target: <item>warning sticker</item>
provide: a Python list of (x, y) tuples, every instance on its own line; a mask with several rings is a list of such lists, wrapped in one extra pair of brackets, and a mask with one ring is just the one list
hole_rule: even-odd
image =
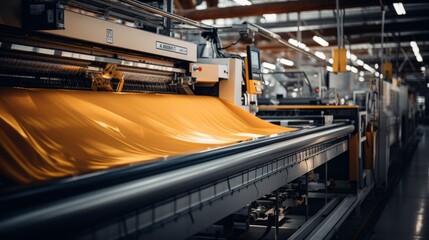
[(113, 44), (113, 30), (111, 29), (107, 29), (106, 32), (106, 42), (112, 44)]

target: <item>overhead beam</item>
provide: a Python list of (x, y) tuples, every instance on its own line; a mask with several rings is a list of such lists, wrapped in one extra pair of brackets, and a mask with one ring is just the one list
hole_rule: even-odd
[(179, 1), (181, 6), (184, 12), (186, 10), (191, 10), (191, 12), (194, 8), (195, 10), (195, 5), (193, 1), (194, 0), (181, 0)]
[(218, 0), (206, 0), (207, 7), (217, 7), (218, 3)]
[[(401, 22), (401, 23), (417, 21), (428, 20), (429, 18), (428, 14), (429, 8), (429, 3), (427, 7), (422, 7), (417, 10), (410, 11), (409, 12), (407, 8), (407, 15), (401, 16), (399, 20), (396, 13), (390, 12), (386, 12), (386, 16), (385, 23), (396, 23)], [(364, 25), (371, 24), (381, 21), (381, 15), (378, 8), (375, 7), (376, 11), (373, 10), (368, 13), (363, 14), (363, 13), (348, 15), (344, 18), (344, 26)], [(336, 27), (336, 17), (323, 17), (319, 16), (321, 17), (308, 19), (301, 21), (302, 27), (316, 29), (321, 26), (326, 28), (329, 27)], [(299, 25), (298, 21), (292, 20), (287, 21), (267, 23), (261, 23), (260, 26), (267, 29), (290, 28), (295, 28)]]
[[(429, 31), (421, 27), (429, 25), (429, 19), (421, 20), (412, 22), (398, 23), (391, 22), (385, 24), (385, 33), (396, 33), (405, 32), (409, 35), (420, 35), (425, 34)], [(381, 25), (377, 24), (373, 24), (369, 25), (365, 25), (344, 27), (344, 34), (347, 40), (352, 43), (357, 43), (358, 40), (352, 40), (356, 38), (361, 38), (360, 36), (364, 34), (366, 35), (370, 35), (378, 42), (380, 38), (381, 30)], [(337, 28), (322, 28), (322, 25), (321, 28), (317, 30), (309, 30), (301, 31), (301, 36), (304, 43), (310, 46), (314, 43), (312, 37), (318, 33), (322, 36), (326, 38), (330, 38), (334, 37), (336, 40), (337, 34)], [(276, 32), (281, 38), (286, 40), (297, 35), (297, 31), (293, 31), (289, 32)], [(256, 37), (256, 41), (269, 41), (265, 38), (261, 37), (257, 35)], [(236, 36), (230, 35), (232, 40), (231, 41), (236, 41), (238, 37), (238, 33)], [(331, 45), (336, 45), (336, 41), (329, 40)], [(250, 43), (250, 40), (246, 39), (241, 42), (246, 43)], [(385, 39), (391, 38), (390, 36), (386, 35)]]
[[(424, 21), (420, 21), (412, 23), (393, 23), (385, 25), (385, 33), (407, 32), (407, 35), (399, 35), (401, 41), (426, 41), (429, 37), (429, 30), (422, 30), (421, 26), (429, 26), (429, 20)], [(381, 25), (365, 25), (367, 26), (353, 27), (345, 27), (344, 31), (346, 38), (346, 44), (371, 43), (376, 43), (380, 42), (381, 29)], [(302, 42), (309, 46), (319, 46), (311, 39), (315, 35), (315, 31), (301, 31), (302, 38)], [(336, 28), (328, 28), (326, 29), (320, 29), (319, 32), (325, 37), (336, 37)], [(288, 33), (277, 33), (281, 38), (286, 40), (292, 37), (296, 36), (296, 32), (290, 32)], [(255, 42), (270, 42), (265, 37), (256, 36)], [(394, 40), (391, 36), (385, 35), (385, 42), (392, 41)], [(329, 40), (329, 44), (333, 46), (337, 45), (336, 40)], [(244, 39), (241, 43), (247, 44), (251, 43), (251, 39)], [(238, 39), (238, 35), (230, 38), (229, 41), (234, 42)], [(223, 42), (227, 42), (225, 38)], [(365, 37), (360, 35), (365, 34)]]
[[(385, 33), (396, 32), (422, 32), (423, 29), (422, 26), (429, 26), (429, 20), (425, 20), (417, 21), (413, 22), (401, 23), (389, 23), (385, 24)], [(373, 24), (369, 25), (364, 25), (358, 26), (344, 27), (344, 36), (353, 35), (357, 35), (365, 33), (381, 33), (381, 25), (377, 24)], [(322, 27), (316, 31), (321, 33), (323, 37), (324, 36), (337, 36), (337, 28), (322, 28)], [(315, 34), (315, 30), (307, 30), (302, 32), (301, 30), (302, 38), (312, 38)], [(290, 35), (296, 35), (296, 32), (290, 32), (286, 33), (278, 33), (282, 38), (286, 39), (290, 38)]]
[[(227, 18), (254, 16), (260, 16), (263, 14), (267, 14), (276, 13), (274, 14), (323, 10), (331, 10), (336, 8), (336, 0), (302, 0), (298, 1), (276, 2), (254, 4), (247, 6), (236, 6), (224, 8), (210, 7), (204, 10), (179, 10), (175, 13), (194, 20), (197, 20)], [(362, 0), (358, 1), (354, 0), (341, 0), (340, 5), (341, 9), (348, 8), (363, 7), (376, 6), (380, 6), (380, 2), (372, 0)], [(386, 5), (394, 2), (391, 0), (384, 0), (382, 3)], [(401, 1), (405, 3), (417, 2), (416, 3), (422, 2), (417, 0)]]
[(180, 0), (174, 0), (174, 6), (175, 10), (182, 10), (183, 8), (182, 4), (181, 4)]
[[(259, 42), (257, 41), (255, 45), (257, 47), (261, 49), (262, 50), (267, 50), (275, 52), (284, 52), (282, 51), (290, 52), (294, 52), (296, 51), (292, 49), (284, 46), (284, 45), (277, 44), (269, 42)], [(393, 53), (394, 55), (397, 42), (395, 41), (388, 41), (384, 42), (384, 48), (390, 48), (385, 46), (387, 46), (393, 44), (396, 46), (392, 48), (392, 55)], [(325, 51), (329, 51), (333, 48), (326, 47), (314, 48), (311, 47), (313, 46), (308, 45), (312, 50)], [(231, 48), (231, 50), (244, 51), (246, 47), (246, 45), (238, 45), (236, 46)], [(400, 43), (403, 47), (409, 45), (410, 40), (406, 39), (405, 40), (401, 39), (399, 43)], [(426, 51), (427, 47), (421, 46), (419, 46), (422, 56), (427, 53), (422, 53), (424, 51)], [(372, 45), (372, 49), (378, 49), (380, 44), (379, 42), (375, 42), (370, 44), (377, 44), (373, 46)], [(359, 51), (363, 51), (367, 52), (367, 49), (363, 50), (364, 49), (354, 49), (352, 48), (353, 54)], [(353, 45), (364, 44), (369, 42), (356, 42), (351, 44), (350, 43), (351, 47), (353, 47)], [(424, 40), (429, 38), (420, 37), (416, 39), (417, 42), (422, 41), (426, 41)], [(336, 45), (331, 45), (334, 46)]]
[[(421, 26), (428, 26), (429, 22), (429, 19), (423, 19), (425, 20), (420, 20), (412, 22), (403, 22), (397, 23), (393, 22), (385, 24), (384, 32), (420, 32), (424, 30)], [(344, 35), (356, 35), (364, 33), (381, 33), (381, 24), (367, 24), (369, 25), (351, 26), (344, 26)], [(336, 36), (337, 32), (337, 28), (330, 27), (325, 29), (322, 25), (321, 28), (317, 30), (309, 30), (301, 31), (302, 37), (313, 37), (315, 31), (320, 32), (324, 36)], [(280, 35), (289, 34), (296, 34), (296, 32), (291, 32), (287, 33), (279, 33)]]

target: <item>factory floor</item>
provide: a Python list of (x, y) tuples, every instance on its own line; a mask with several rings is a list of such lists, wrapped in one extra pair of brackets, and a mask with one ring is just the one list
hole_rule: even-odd
[(429, 239), (429, 126), (421, 127), (423, 135), (412, 158), (410, 156), (410, 164), (405, 168), (402, 176), (392, 193), (380, 217), (370, 235), (369, 239), (373, 240), (390, 239), (388, 240), (401, 239)]

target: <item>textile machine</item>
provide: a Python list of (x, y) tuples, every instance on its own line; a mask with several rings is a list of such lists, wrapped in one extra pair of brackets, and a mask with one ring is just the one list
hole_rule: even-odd
[[(126, 238), (149, 239), (185, 239), (207, 230), (216, 223), (236, 229), (245, 230), (265, 216), (274, 216), (277, 227), (279, 223), (279, 202), (286, 202), (290, 195), (278, 191), (289, 183), (349, 151), (350, 135), (356, 133), (356, 124), (351, 121), (340, 121), (327, 125), (317, 125), (307, 128), (290, 128), (271, 124), (251, 114), (257, 111), (256, 95), (260, 94), (263, 85), (258, 48), (249, 47), (247, 59), (230, 55), (223, 58), (197, 58), (197, 45), (187, 40), (169, 37), (178, 35), (173, 30), (184, 26), (204, 32), (214, 32), (212, 27), (172, 14), (169, 1), (154, 1), (149, 4), (134, 0), (107, 1), (91, 0), (71, 0), (59, 1), (26, 0), (3, 2), (0, 11), (0, 143), (0, 239), (42, 238), (47, 239), (115, 239)], [(339, 203), (334, 201), (329, 208)], [(270, 208), (276, 210), (268, 214)]]

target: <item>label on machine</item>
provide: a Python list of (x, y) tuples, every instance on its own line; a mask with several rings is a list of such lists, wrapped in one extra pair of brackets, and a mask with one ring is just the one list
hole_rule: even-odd
[(106, 42), (112, 44), (113, 44), (113, 30), (111, 29), (107, 29), (106, 32)]
[(188, 50), (187, 48), (162, 42), (156, 41), (156, 48), (161, 50), (173, 52), (186, 55), (188, 54)]

